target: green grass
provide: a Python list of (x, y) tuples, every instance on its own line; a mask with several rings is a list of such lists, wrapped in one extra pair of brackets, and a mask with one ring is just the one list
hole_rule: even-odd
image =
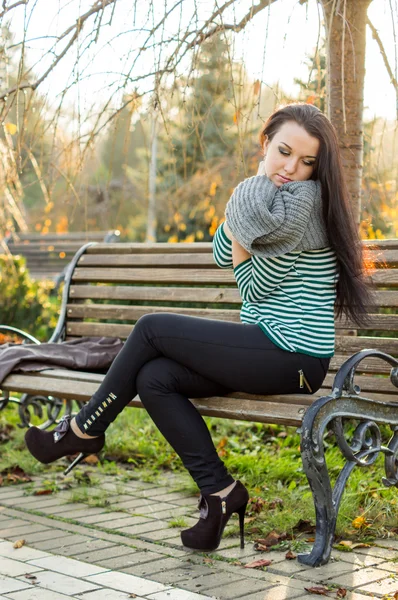
[[(300, 519), (314, 521), (314, 511), (311, 493), (302, 466), (299, 448), (300, 439), (294, 428), (290, 428), (208, 418), (207, 422), (216, 445), (229, 470), (247, 486), (253, 499), (249, 506), (247, 530), (258, 538), (274, 530), (291, 532)], [(73, 501), (86, 503), (92, 506), (108, 506), (107, 494), (101, 493), (100, 497), (88, 491), (87, 485), (100, 484), (102, 474), (115, 474), (122, 483), (138, 478), (153, 482), (164, 472), (181, 472), (181, 491), (194, 494), (198, 491), (196, 486), (185, 472), (179, 458), (160, 434), (144, 410), (127, 409), (108, 430), (105, 450), (100, 455), (100, 464), (96, 467), (90, 466), (91, 477), (86, 481), (86, 466), (80, 465), (71, 479), (83, 486), (81, 490), (73, 492)], [(384, 488), (380, 481), (383, 475), (383, 460), (380, 456), (376, 464), (363, 469), (356, 467), (350, 477), (342, 500), (336, 532), (339, 536), (363, 541), (386, 536), (397, 526), (397, 510), (398, 498), (396, 488)], [(26, 450), (23, 438), (25, 431), (17, 427), (18, 419), (16, 407), (11, 405), (0, 413), (0, 429), (8, 423), (12, 424), (11, 440), (0, 446), (0, 473), (18, 465), (29, 475), (44, 474), (48, 487), (55, 486), (56, 477), (63, 471), (66, 463), (62, 460), (46, 467), (35, 461)], [(327, 437), (326, 442), (328, 447), (326, 455), (331, 477), (334, 481), (345, 462), (341, 454), (335, 446), (333, 437)], [(355, 529), (351, 523), (359, 515), (366, 517), (366, 525), (361, 529)], [(230, 521), (231, 531), (236, 532), (237, 520)], [(388, 441), (389, 430), (384, 428), (384, 441)]]

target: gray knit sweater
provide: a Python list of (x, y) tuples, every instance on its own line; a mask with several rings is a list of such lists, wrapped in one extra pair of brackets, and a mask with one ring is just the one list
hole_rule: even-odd
[(319, 181), (295, 181), (284, 184), (278, 188), (264, 175), (258, 175), (245, 180), (236, 187), (225, 209), (226, 222), (232, 234), (239, 244), (251, 254), (259, 256), (272, 257), (295, 251), (314, 250), (327, 247), (329, 243), (322, 213), (321, 185)]

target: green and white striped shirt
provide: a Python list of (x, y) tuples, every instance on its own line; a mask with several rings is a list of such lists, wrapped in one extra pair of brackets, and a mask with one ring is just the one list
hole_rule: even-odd
[[(298, 352), (319, 357), (330, 357), (334, 355), (335, 335), (334, 308), (338, 275), (336, 254), (329, 246), (318, 250), (291, 252), (273, 258), (252, 256), (237, 266), (233, 271), (243, 303), (240, 315), (242, 323), (259, 325), (263, 331), (278, 347), (291, 352)], [(232, 255), (232, 243), (226, 235), (222, 224), (218, 227), (213, 240), (213, 255), (218, 266), (222, 268), (233, 268)]]

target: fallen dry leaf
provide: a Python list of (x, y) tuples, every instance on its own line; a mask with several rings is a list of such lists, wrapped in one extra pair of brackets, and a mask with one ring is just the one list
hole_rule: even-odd
[(255, 543), (254, 548), (258, 551), (268, 552), (270, 549), (270, 547), (264, 545), (259, 543)]
[(281, 541), (287, 538), (287, 533), (279, 534), (275, 531), (271, 531), (265, 538), (263, 538), (256, 540), (259, 544), (267, 546), (272, 546), (277, 544)]
[(87, 464), (91, 464), (94, 465), (99, 463), (99, 460), (97, 456), (95, 455), (90, 455), (86, 457), (83, 462)]
[(19, 539), (21, 540), (17, 540), (13, 545), (13, 548), (16, 549), (18, 549), (24, 546), (26, 542), (24, 539)]
[(263, 559), (259, 559), (259, 560), (248, 563), (245, 566), (245, 568), (259, 568), (267, 566), (269, 566), (272, 562), (271, 560)]
[(347, 590), (344, 588), (339, 588), (337, 591), (336, 598), (345, 598), (347, 594)]
[(285, 559), (289, 560), (293, 560), (297, 558), (297, 555), (290, 550), (286, 553), (285, 558)]
[(265, 504), (265, 501), (260, 497), (251, 497), (248, 504), (247, 511), (249, 515), (259, 514), (263, 509)]
[(49, 489), (39, 489), (34, 491), (33, 495), (38, 496), (44, 495), (48, 495), (53, 493), (53, 490)]
[(293, 532), (296, 533), (308, 533), (312, 534), (315, 533), (315, 529), (316, 529), (315, 525), (313, 524), (309, 521), (300, 519), (297, 523), (293, 528)]
[(328, 596), (329, 591), (328, 588), (321, 586), (314, 586), (316, 587), (304, 588), (304, 589), (310, 593), (313, 594), (317, 595)]
[(32, 574), (25, 574), (25, 578), (26, 578), (33, 581), (36, 580), (37, 580), (37, 576), (36, 576)]
[(398, 600), (398, 592), (397, 590), (394, 594), (394, 597), (393, 595), (394, 600)]

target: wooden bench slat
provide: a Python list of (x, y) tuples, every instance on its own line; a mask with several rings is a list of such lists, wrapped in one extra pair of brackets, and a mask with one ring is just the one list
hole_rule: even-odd
[(79, 266), (90, 267), (106, 266), (113, 267), (160, 267), (164, 268), (170, 266), (178, 268), (195, 267), (201, 268), (203, 267), (219, 269), (211, 254), (207, 253), (183, 253), (178, 255), (166, 253), (160, 257), (158, 254), (133, 254), (95, 255), (83, 255), (79, 262)]
[(151, 268), (153, 269), (141, 268), (131, 268), (127, 269), (119, 268), (108, 268), (104, 269), (98, 268), (83, 268), (77, 267), (73, 274), (73, 281), (107, 282), (141, 283), (153, 282), (160, 283), (175, 283), (192, 284), (196, 283), (209, 284), (236, 284), (232, 271), (228, 270), (202, 269), (201, 270), (193, 269)]
[(115, 320), (137, 320), (142, 316), (146, 314), (163, 313), (171, 313), (212, 319), (217, 320), (223, 320), (236, 322), (240, 322), (240, 310), (214, 310), (203, 308), (163, 307), (136, 306), (110, 305), (90, 305), (68, 304), (67, 309), (68, 319), (84, 318), (103, 319), (112, 318)]
[[(119, 286), (115, 285), (72, 285), (70, 289), (70, 297), (80, 299), (102, 299), (148, 301), (161, 301), (198, 302), (198, 288), (178, 287)], [(239, 292), (237, 288), (202, 288), (200, 291), (200, 301), (207, 303), (235, 303), (241, 305), (242, 301)]]
[(159, 242), (155, 243), (123, 243), (122, 245), (109, 243), (109, 244), (100, 243), (87, 249), (87, 254), (142, 254), (153, 253), (162, 255), (167, 254), (201, 253), (212, 253), (212, 244), (208, 242), (182, 243), (168, 243)]
[[(117, 282), (134, 283), (145, 283), (153, 281), (159, 283), (181, 283), (186, 284), (201, 283), (212, 284), (219, 283), (223, 285), (230, 284), (236, 284), (232, 270), (210, 269), (205, 269), (197, 270), (191, 269), (153, 268), (149, 269), (145, 268), (108, 268), (104, 269), (98, 268), (87, 268), (79, 267), (74, 270), (73, 279), (74, 282), (81, 281), (117, 283)], [(391, 286), (398, 287), (398, 268), (397, 270), (379, 271), (373, 274), (371, 278), (375, 285)]]
[[(88, 266), (121, 266), (125, 267), (130, 266), (160, 266), (174, 265), (182, 268), (188, 265), (195, 266), (209, 265), (218, 269), (213, 257), (212, 251), (197, 253), (198, 252), (173, 254), (161, 253), (157, 254), (153, 252), (147, 254), (135, 252), (128, 253), (114, 253), (110, 254), (96, 253), (93, 247), (91, 254), (83, 255), (78, 264)], [(398, 250), (382, 250), (380, 251), (369, 251), (367, 259), (377, 266), (393, 268), (398, 268)]]
[[(116, 320), (137, 320), (144, 314), (164, 313), (170, 312), (170, 313), (187, 315), (219, 320), (229, 320), (235, 322), (240, 322), (240, 310), (233, 310), (217, 309), (164, 306), (144, 306), (105, 304), (91, 304), (87, 305), (79, 304), (67, 304), (67, 314), (69, 319), (79, 319), (83, 318), (98, 319), (107, 319), (112, 318)], [(370, 315), (369, 324), (362, 329), (380, 330), (394, 330), (398, 329), (398, 315), (384, 314)], [(343, 319), (336, 322), (336, 329), (344, 329), (355, 327), (355, 324), (350, 323)]]
[[(153, 301), (161, 301), (198, 302), (198, 289), (186, 287), (163, 287), (106, 285), (88, 285), (80, 284), (72, 285), (70, 289), (70, 297), (73, 298), (94, 300), (99, 299), (128, 300)], [(205, 303), (235, 303), (241, 305), (242, 301), (239, 292), (237, 288), (202, 288), (200, 291), (200, 300)], [(392, 307), (396, 308), (398, 305), (398, 291), (383, 290), (375, 292), (375, 301), (378, 306), (383, 307)]]

